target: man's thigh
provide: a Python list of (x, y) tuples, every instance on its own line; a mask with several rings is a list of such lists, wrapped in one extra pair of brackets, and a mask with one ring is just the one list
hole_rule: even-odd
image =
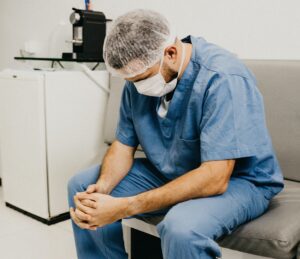
[(257, 188), (251, 182), (238, 178), (231, 178), (229, 184), (227, 191), (221, 195), (207, 197), (194, 199), (180, 203), (174, 206), (169, 210), (164, 219), (157, 227), (159, 233), (163, 235), (162, 231), (169, 231), (180, 234), (193, 233), (206, 236), (215, 240), (224, 235), (230, 234), (238, 226), (259, 216), (265, 212), (268, 206), (269, 202)]
[(144, 158), (136, 158), (132, 167), (129, 172), (123, 180), (121, 180), (119, 184), (115, 187), (111, 193), (112, 196), (117, 197), (124, 197), (133, 196), (143, 192), (151, 190), (159, 187), (165, 184), (168, 180), (150, 163), (148, 159)]

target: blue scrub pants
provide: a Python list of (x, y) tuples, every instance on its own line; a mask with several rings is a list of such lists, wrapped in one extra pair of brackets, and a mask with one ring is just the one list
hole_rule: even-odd
[[(267, 209), (269, 202), (264, 196), (261, 190), (257, 188), (254, 184), (244, 179), (231, 177), (227, 191), (223, 194), (204, 198), (193, 199), (177, 204), (167, 211), (165, 219), (156, 226), (161, 239), (161, 245), (164, 259), (201, 259), (221, 257), (221, 249), (215, 241), (222, 236), (229, 234), (241, 224), (251, 220), (261, 215)], [(109, 225), (99, 228), (95, 231), (91, 230), (81, 229), (72, 221), (73, 232), (74, 232), (77, 255), (79, 259), (124, 259), (128, 257), (124, 247), (121, 222), (119, 221)], [(115, 197), (123, 197), (130, 196), (156, 188), (166, 183), (167, 179), (156, 171), (152, 165), (145, 159), (139, 158), (134, 160), (134, 163), (129, 173), (116, 187), (110, 194)], [(75, 207), (73, 197), (78, 192), (85, 191), (88, 186), (95, 183), (99, 176), (100, 164), (89, 168), (74, 175), (68, 182), (68, 194), (69, 206)]]

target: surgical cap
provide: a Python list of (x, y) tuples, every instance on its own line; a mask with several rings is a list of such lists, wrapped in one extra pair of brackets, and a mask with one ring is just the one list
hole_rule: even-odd
[(103, 56), (108, 71), (117, 76), (125, 78), (133, 77), (144, 72), (151, 67), (161, 59), (163, 55), (165, 47), (175, 42), (176, 37), (171, 31), (169, 23), (165, 17), (154, 11), (142, 9), (131, 11), (117, 18), (111, 26), (110, 30), (105, 39), (103, 52)]

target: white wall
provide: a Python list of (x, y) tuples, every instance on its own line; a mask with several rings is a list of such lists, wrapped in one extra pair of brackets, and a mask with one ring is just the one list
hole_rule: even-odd
[[(226, 48), (244, 58), (277, 59), (300, 59), (300, 1), (296, 0), (187, 0), (183, 1), (157, 0), (94, 0), (94, 9), (103, 11), (108, 18), (114, 18), (127, 11), (136, 8), (150, 8), (161, 12), (167, 16), (172, 23), (176, 26), (179, 36), (184, 36), (188, 34), (199, 35)], [(19, 49), (24, 47), (24, 42), (33, 40), (39, 43), (38, 56), (60, 56), (61, 52), (70, 50), (71, 46), (65, 43), (65, 39), (71, 39), (71, 26), (68, 20), (72, 7), (83, 8), (84, 0), (0, 0), (0, 70), (7, 67), (19, 67), (24, 65), (12, 59), (19, 54)], [(65, 25), (58, 25), (64, 21)]]
[[(94, 0), (94, 9), (103, 11), (107, 17), (112, 19), (129, 10), (137, 8), (148, 8), (156, 10), (164, 14), (177, 29), (178, 35), (182, 37), (189, 34), (203, 37), (236, 53), (241, 58), (276, 59), (300, 59), (300, 0), (187, 0), (183, 1), (167, 0)], [(34, 41), (38, 44), (36, 56), (60, 56), (63, 51), (71, 51), (71, 45), (64, 42), (71, 39), (71, 26), (69, 22), (69, 17), (72, 7), (84, 8), (84, 0), (0, 0), (0, 70), (7, 68), (20, 68), (29, 65), (33, 66), (37, 63), (27, 61), (25, 66), (21, 61), (15, 61), (12, 57), (20, 55), (20, 49), (24, 49), (24, 42)], [(42, 63), (48, 67), (48, 63)]]

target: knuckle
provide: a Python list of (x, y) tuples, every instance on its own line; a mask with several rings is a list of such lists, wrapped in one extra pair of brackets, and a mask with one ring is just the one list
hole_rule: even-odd
[(77, 210), (76, 216), (80, 219), (82, 219), (82, 217), (81, 213)]
[(81, 213), (82, 214), (78, 214), (78, 217), (81, 221), (86, 219), (85, 215)]
[(82, 199), (82, 204), (85, 205), (89, 205), (87, 200), (85, 198), (83, 201)]

